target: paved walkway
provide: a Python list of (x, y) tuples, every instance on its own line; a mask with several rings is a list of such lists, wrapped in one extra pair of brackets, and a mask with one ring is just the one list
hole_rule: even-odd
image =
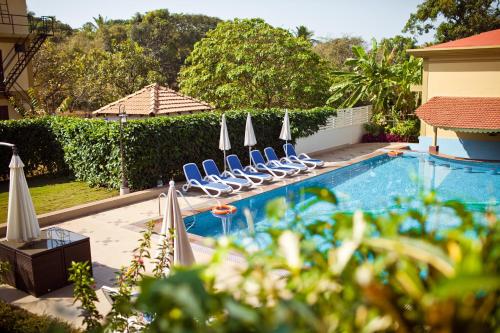
[[(158, 219), (159, 215), (158, 200), (154, 199), (111, 210), (61, 223), (58, 226), (90, 237), (94, 277), (96, 281), (100, 301), (98, 305), (99, 309), (102, 313), (107, 313), (110, 308), (100, 289), (104, 285), (113, 285), (116, 273), (121, 267), (129, 264), (132, 256), (132, 251), (136, 246), (145, 222), (152, 219)], [(77, 325), (81, 324), (78, 307), (73, 305), (72, 292), (72, 286), (66, 287), (37, 298), (8, 286), (0, 286), (0, 298), (6, 301), (36, 313), (53, 315)], [(323, 171), (328, 171), (361, 159), (381, 148), (388, 147), (388, 144), (378, 143), (358, 144), (320, 154), (315, 156), (328, 162), (328, 167)], [(205, 209), (214, 203), (213, 199), (195, 192), (187, 196), (189, 202), (196, 210)], [(210, 250), (198, 242), (192, 242), (193, 248), (197, 262), (209, 260)], [(263, 191), (261, 190), (254, 190), (245, 194), (236, 194), (225, 199), (230, 202)], [(283, 183), (274, 183), (263, 190), (267, 190), (285, 185)], [(185, 202), (180, 200), (181, 208), (189, 210)], [(154, 234), (153, 239), (154, 244), (158, 241), (158, 236)]]

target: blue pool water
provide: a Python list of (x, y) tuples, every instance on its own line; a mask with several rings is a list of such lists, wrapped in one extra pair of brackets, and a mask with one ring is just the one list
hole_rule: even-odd
[[(243, 212), (246, 208), (253, 217), (256, 232), (265, 230), (272, 223), (266, 219), (266, 204), (272, 200), (283, 196), (288, 208), (285, 218), (280, 223), (284, 225), (293, 218), (294, 210), (312, 199), (312, 195), (304, 193), (303, 189), (310, 187), (323, 187), (332, 190), (340, 202), (336, 205), (325, 203), (316, 203), (301, 212), (301, 216), (305, 223), (328, 217), (336, 211), (351, 212), (358, 209), (375, 214), (381, 214), (396, 207), (394, 197), (418, 197), (422, 191), (436, 190), (440, 200), (458, 199), (474, 210), (482, 211), (491, 206), (495, 211), (500, 211), (500, 163), (482, 163), (455, 161), (434, 157), (427, 154), (406, 153), (402, 156), (398, 157), (379, 156), (286, 186), (232, 203), (238, 210), (232, 221), (231, 235), (247, 234), (248, 226)], [(185, 223), (190, 232), (202, 236), (216, 237), (222, 234), (222, 222), (208, 211), (186, 218)]]

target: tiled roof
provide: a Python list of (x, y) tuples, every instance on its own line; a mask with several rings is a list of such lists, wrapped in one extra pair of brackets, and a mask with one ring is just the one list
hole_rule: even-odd
[(452, 41), (434, 45), (427, 48), (432, 49), (457, 48), (474, 47), (500, 46), (500, 29), (497, 29), (472, 36)]
[(463, 129), (489, 131), (495, 132), (500, 130), (500, 97), (433, 97), (426, 103), (422, 105), (416, 110), (416, 114), (420, 119), (433, 126), (444, 128)]
[(157, 84), (153, 84), (147, 86), (140, 90), (134, 93), (105, 106), (93, 112), (96, 115), (109, 115), (118, 114), (120, 104), (124, 105), (127, 115), (142, 115), (146, 116), (153, 115), (176, 115), (186, 113), (200, 112), (213, 110), (209, 104), (191, 97), (183, 95), (175, 91)]

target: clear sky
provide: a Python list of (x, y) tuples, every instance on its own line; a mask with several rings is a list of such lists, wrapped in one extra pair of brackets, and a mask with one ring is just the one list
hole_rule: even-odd
[[(323, 37), (339, 37), (345, 35), (360, 36), (367, 40), (374, 38), (390, 37), (400, 33), (411, 13), (415, 11), (416, 7), (423, 0), (266, 0), (112, 0), (87, 0), (83, 1), (65, 0), (27, 0), (29, 10), (33, 11), (38, 15), (54, 15), (60, 20), (76, 28), (100, 14), (111, 19), (124, 19), (129, 18), (137, 12), (143, 13), (154, 9), (167, 8), (170, 12), (202, 14), (213, 16), (225, 19), (259, 17), (264, 19), (270, 24), (288, 29), (303, 25), (314, 31), (316, 38)], [(418, 38), (421, 43), (431, 40), (432, 36)]]

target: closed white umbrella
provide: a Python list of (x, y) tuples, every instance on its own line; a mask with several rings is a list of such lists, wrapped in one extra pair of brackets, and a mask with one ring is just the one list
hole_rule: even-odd
[(23, 169), (24, 165), (17, 153), (14, 151), (10, 164), (10, 176), (9, 195), (8, 206), (7, 229), (6, 237), (8, 241), (26, 242), (40, 237), (40, 228), (32, 201)]
[(250, 113), (248, 113), (246, 121), (245, 133), (244, 142), (244, 146), (248, 146), (249, 148), (249, 153), (250, 165), (251, 163), (251, 154), (250, 154), (252, 146), (256, 145), (257, 141), (255, 135), (252, 122)]
[[(281, 131), (279, 138), (286, 141), (284, 142), (287, 144), (290, 139), (291, 141), (291, 136), (290, 123), (289, 119), (288, 110), (286, 110), (285, 114)], [(285, 151), (286, 155), (287, 155), (286, 149)]]
[(231, 146), (229, 138), (227, 126), (226, 121), (225, 114), (222, 115), (221, 127), (219, 143), (219, 149), (223, 151), (224, 155), (224, 171), (226, 171), (226, 151), (231, 149)]
[(167, 200), (161, 230), (161, 234), (170, 237), (169, 229), (174, 229), (174, 265), (191, 266), (195, 261), (193, 253), (184, 224), (176, 192), (174, 181), (170, 181), (167, 196)]

